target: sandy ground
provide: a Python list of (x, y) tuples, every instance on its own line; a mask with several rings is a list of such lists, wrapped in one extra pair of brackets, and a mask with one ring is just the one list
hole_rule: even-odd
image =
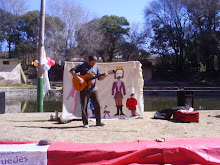
[(200, 123), (179, 123), (171, 121), (165, 120), (156, 119), (152, 119), (154, 112), (144, 112), (143, 119), (127, 119), (105, 120), (106, 125), (103, 127), (99, 127), (95, 126), (95, 121), (89, 121), (90, 128), (82, 128), (82, 121), (73, 121), (69, 123), (65, 124), (59, 124), (55, 121), (49, 121), (51, 113), (30, 113), (8, 114), (0, 114), (0, 141), (26, 141), (37, 142), (43, 139), (48, 139), (52, 142), (66, 142), (89, 143), (123, 142), (127, 141), (148, 140), (154, 140), (161, 137), (170, 138), (197, 138), (216, 137), (220, 137), (220, 111), (211, 110), (213, 111), (200, 111)]

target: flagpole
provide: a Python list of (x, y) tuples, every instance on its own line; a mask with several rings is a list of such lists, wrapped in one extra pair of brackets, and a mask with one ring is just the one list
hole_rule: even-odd
[(42, 62), (44, 50), (44, 40), (45, 22), (45, 8), (46, 0), (41, 0), (40, 20), (39, 35), (39, 46), (38, 44), (39, 50), (38, 61), (39, 61), (37, 77), (38, 78), (37, 95), (37, 110), (38, 112), (42, 112), (44, 111), (43, 108), (43, 73), (44, 71)]

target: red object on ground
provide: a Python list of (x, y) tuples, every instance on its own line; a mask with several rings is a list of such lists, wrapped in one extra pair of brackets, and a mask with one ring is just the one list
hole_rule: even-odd
[(7, 145), (16, 144), (24, 144), (35, 143), (37, 142), (30, 142), (16, 141), (0, 141), (0, 146), (2, 144), (6, 145), (9, 144)]
[(184, 122), (199, 122), (199, 112), (195, 110), (196, 111), (188, 112), (182, 112), (178, 110), (179, 111), (174, 111), (173, 115), (173, 119), (177, 121)]
[[(52, 142), (48, 149), (47, 154), (48, 165), (71, 165), (75, 164), (86, 165), (102, 165), (107, 164), (116, 165), (153, 164), (167, 164), (178, 165), (195, 164), (216, 165), (220, 165), (220, 138), (179, 138), (177, 139), (165, 139), (165, 142), (159, 142), (151, 140), (145, 141), (130, 142), (108, 143), (83, 143), (61, 142)], [(0, 141), (0, 145), (3, 144), (20, 144), (31, 143), (29, 142), (10, 142)]]
[(185, 139), (165, 139), (165, 142), (147, 141), (128, 142), (112, 143), (60, 143), (56, 142), (52, 143), (48, 149), (48, 165), (58, 165), (62, 164), (69, 165), (75, 164), (92, 165), (100, 165), (105, 164), (117, 165), (140, 164), (170, 164), (174, 165), (197, 164), (207, 164), (215, 165), (220, 164), (220, 138), (187, 138)]

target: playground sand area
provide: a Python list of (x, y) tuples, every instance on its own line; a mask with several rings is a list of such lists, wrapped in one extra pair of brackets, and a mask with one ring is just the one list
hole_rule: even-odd
[(154, 140), (158, 138), (199, 138), (220, 137), (220, 111), (216, 110), (203, 111), (199, 111), (200, 115), (199, 123), (181, 123), (170, 120), (153, 119), (153, 115), (155, 112), (143, 112), (143, 118), (131, 119), (106, 119), (102, 120), (106, 124), (104, 127), (95, 125), (95, 121), (89, 121), (90, 128), (83, 128), (82, 121), (74, 121), (64, 124), (60, 124), (56, 121), (49, 121), (51, 115), (55, 113), (14, 113), (0, 114), (0, 123), (1, 125), (0, 130), (1, 134), (0, 139), (2, 141), (20, 141), (37, 142), (43, 139), (46, 139), (52, 142), (65, 142), (88, 143), (100, 143), (123, 142), (128, 142), (142, 140)]

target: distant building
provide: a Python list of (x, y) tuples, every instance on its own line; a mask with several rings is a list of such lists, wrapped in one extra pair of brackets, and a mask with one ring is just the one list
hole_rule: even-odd
[(155, 63), (156, 65), (157, 63), (158, 56), (151, 56), (147, 58), (146, 59), (150, 62), (151, 62), (154, 67)]
[(0, 85), (17, 85), (21, 84), (21, 74), (22, 70), (20, 62), (21, 62), (20, 60), (12, 59), (0, 59)]
[(75, 62), (84, 61), (86, 59), (82, 58), (80, 58), (74, 57), (76, 58), (71, 58), (70, 61)]

